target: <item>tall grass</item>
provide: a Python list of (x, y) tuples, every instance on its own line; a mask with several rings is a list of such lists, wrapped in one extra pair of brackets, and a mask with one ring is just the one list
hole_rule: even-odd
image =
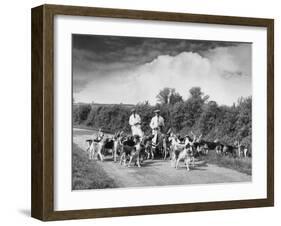
[(227, 156), (217, 155), (215, 151), (213, 149), (211, 152), (210, 150), (208, 154), (209, 155), (200, 157), (200, 158), (208, 163), (213, 164), (215, 164), (222, 167), (233, 169), (246, 174), (248, 175), (252, 175), (252, 158), (247, 158), (249, 157), (243, 158), (235, 158), (231, 156)]
[(103, 169), (99, 164), (98, 162), (89, 160), (87, 154), (75, 144), (73, 144), (72, 163), (72, 190), (93, 189), (113, 188), (117, 187), (116, 183), (115, 182)]

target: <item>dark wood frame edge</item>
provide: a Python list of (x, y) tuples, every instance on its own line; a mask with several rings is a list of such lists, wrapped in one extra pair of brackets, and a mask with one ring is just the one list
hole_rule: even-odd
[(43, 10), (42, 6), (32, 10), (32, 25), (31, 50), (32, 54), (31, 59), (32, 63), (31, 84), (32, 89), (31, 92), (31, 115), (31, 127), (32, 131), (31, 138), (31, 145), (32, 149), (31, 158), (31, 201), (31, 215), (39, 219), (43, 219), (43, 210), (42, 212), (43, 204), (43, 150), (43, 130), (42, 126), (43, 116), (43, 101), (42, 103), (43, 95), (43, 65), (42, 67), (43, 59), (43, 18), (42, 14)]
[[(237, 17), (206, 15), (160, 12), (117, 9), (85, 7), (54, 5), (42, 5), (32, 9), (32, 45), (32, 128), (32, 164), (31, 171), (32, 175), (31, 188), (31, 216), (44, 221), (74, 219), (106, 217), (170, 213), (193, 211), (201, 211), (227, 209), (274, 206), (274, 19)], [(54, 203), (53, 180), (54, 173), (53, 164), (53, 97), (54, 93), (53, 86), (53, 24), (55, 15), (70, 15), (135, 19), (186, 22), (218, 24), (233, 25), (267, 27), (267, 98), (268, 102), (267, 107), (267, 129), (268, 133), (267, 144), (267, 199), (262, 199), (246, 200), (215, 202), (196, 203), (131, 207), (81, 210), (59, 211), (54, 211)]]

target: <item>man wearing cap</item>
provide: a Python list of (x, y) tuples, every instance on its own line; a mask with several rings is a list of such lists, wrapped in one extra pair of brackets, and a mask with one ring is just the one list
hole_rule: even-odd
[(141, 129), (141, 119), (139, 115), (137, 114), (135, 109), (132, 109), (131, 111), (132, 113), (129, 119), (129, 124), (131, 127), (133, 137), (134, 135), (138, 135), (139, 137), (143, 137), (143, 133)]
[(160, 109), (159, 111), (158, 109), (154, 111), (155, 115), (151, 120), (150, 124), (151, 130), (152, 128), (152, 133), (154, 136), (153, 140), (152, 140), (155, 144), (157, 139), (157, 134), (161, 132), (162, 131), (163, 131), (164, 124), (164, 120), (162, 116), (160, 116)]

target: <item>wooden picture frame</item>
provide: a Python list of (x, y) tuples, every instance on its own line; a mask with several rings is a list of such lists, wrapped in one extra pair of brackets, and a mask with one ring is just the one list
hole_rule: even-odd
[[(56, 220), (91, 218), (123, 216), (135, 215), (154, 214), (227, 209), (259, 207), (274, 206), (274, 19), (269, 19), (238, 17), (175, 13), (102, 8), (53, 5), (43, 5), (32, 9), (32, 118), (32, 188), (31, 213), (32, 217), (45, 221)], [(263, 199), (255, 199), (232, 201), (227, 201), (192, 203), (184, 203), (163, 205), (92, 209), (81, 209), (65, 211), (54, 211), (54, 109), (54, 15), (64, 15), (93, 17), (118, 18), (160, 21), (166, 21), (228, 25), (251, 26), (267, 28), (267, 161), (267, 198)]]

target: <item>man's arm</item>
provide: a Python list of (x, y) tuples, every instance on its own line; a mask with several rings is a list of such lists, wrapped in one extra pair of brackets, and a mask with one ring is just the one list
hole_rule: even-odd
[(152, 117), (150, 124), (150, 128), (153, 129), (154, 129), (154, 122)]
[(129, 121), (129, 125), (132, 126), (134, 125), (133, 118), (134, 117), (130, 116)]
[(164, 119), (162, 116), (162, 126), (164, 127), (165, 126)]
[(137, 125), (137, 124), (141, 124), (141, 119), (139, 115), (137, 115), (136, 119), (134, 124)]

